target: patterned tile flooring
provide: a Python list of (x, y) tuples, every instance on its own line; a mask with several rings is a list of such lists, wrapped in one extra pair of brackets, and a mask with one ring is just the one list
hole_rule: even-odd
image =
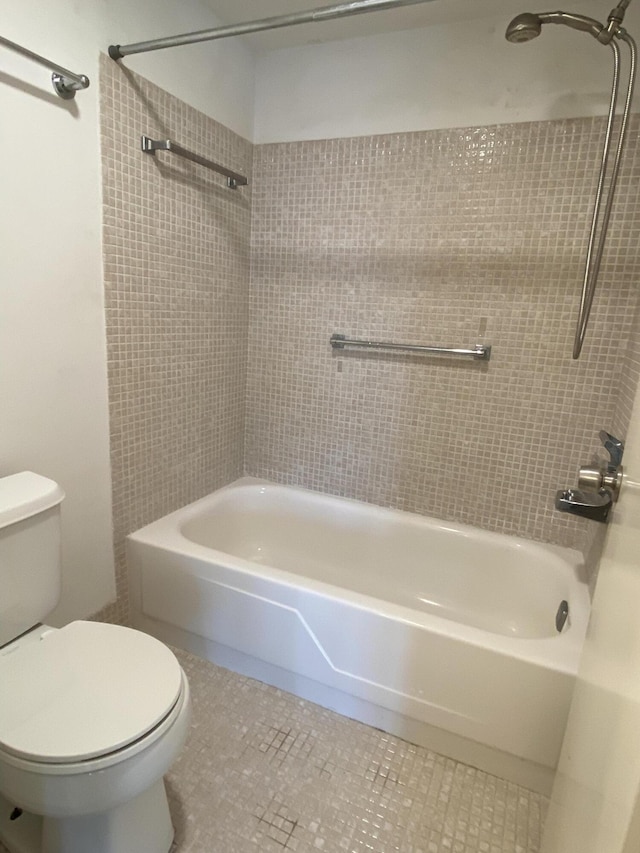
[(176, 836), (172, 853), (358, 853), (537, 853), (547, 801), (540, 795), (327, 710), (279, 690), (221, 668), (181, 650), (175, 650), (190, 681), (193, 703), (192, 729), (186, 745), (166, 779)]
[(284, 851), (342, 853), (537, 853), (547, 801), (540, 795), (327, 710), (279, 690), (221, 668), (182, 651), (176, 651), (191, 684), (194, 709), (192, 731), (183, 752), (166, 779), (177, 837), (171, 853), (280, 853)]

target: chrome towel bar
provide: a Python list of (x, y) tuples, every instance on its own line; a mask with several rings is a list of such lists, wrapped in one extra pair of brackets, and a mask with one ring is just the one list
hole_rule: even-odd
[(90, 82), (87, 76), (75, 73), (3, 37), (0, 37), (0, 45), (9, 49), (47, 68), (53, 72), (51, 79), (54, 89), (59, 96), (66, 100), (73, 99), (77, 90), (89, 88)]
[(389, 350), (406, 353), (430, 355), (431, 354), (470, 357), (476, 360), (489, 361), (491, 356), (491, 345), (483, 344), (477, 344), (472, 348), (441, 347), (412, 344), (404, 344), (345, 338), (345, 335), (333, 334), (329, 340), (333, 349), (343, 349), (347, 347), (352, 347), (368, 349)]
[(174, 153), (188, 160), (203, 166), (227, 177), (227, 186), (232, 189), (236, 189), (239, 186), (244, 186), (248, 184), (247, 177), (228, 169), (213, 161), (207, 159), (184, 148), (171, 140), (154, 140), (144, 135), (141, 138), (141, 148), (143, 152), (154, 155), (156, 150), (162, 150)]

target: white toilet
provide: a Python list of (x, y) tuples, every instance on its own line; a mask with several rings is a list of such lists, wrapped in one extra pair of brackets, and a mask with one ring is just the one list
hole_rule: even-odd
[(0, 479), (0, 841), (13, 853), (168, 853), (173, 837), (163, 777), (183, 746), (189, 725), (190, 701), (188, 682), (174, 654), (159, 641), (141, 632), (114, 625), (77, 621), (57, 630), (39, 624), (56, 606), (60, 593), (60, 504), (64, 496), (58, 484), (28, 471)]

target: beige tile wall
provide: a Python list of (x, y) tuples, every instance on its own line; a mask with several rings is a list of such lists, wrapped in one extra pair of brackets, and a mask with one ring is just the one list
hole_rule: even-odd
[[(613, 424), (614, 436), (624, 436), (629, 423), (636, 390), (640, 376), (640, 297), (635, 308), (632, 324), (632, 332), (624, 359), (620, 366), (620, 381)], [(635, 237), (636, 242), (635, 253), (639, 254), (637, 233)], [(638, 290), (638, 279), (637, 275), (633, 286)]]
[[(578, 466), (597, 449), (599, 428), (626, 430), (630, 398), (637, 379), (633, 358), (624, 361), (638, 292), (640, 216), (636, 192), (640, 168), (637, 146), (630, 146), (612, 225), (612, 234), (583, 357), (573, 362), (571, 351), (590, 214), (604, 127), (602, 120), (584, 119), (256, 146), (255, 152), (245, 467), (250, 474), (552, 542), (582, 546), (590, 524), (556, 513), (552, 501), (557, 488), (575, 485)], [(328, 338), (335, 332), (362, 338), (465, 347), (479, 340), (482, 329), (493, 348), (491, 364), (355, 352), (332, 355)], [(639, 123), (636, 117), (630, 138), (637, 138)]]
[(251, 143), (145, 80), (103, 56), (101, 66), (101, 119), (104, 210), (104, 253), (113, 484), (114, 540), (117, 565), (118, 601), (100, 616), (115, 621), (127, 621), (127, 606), (124, 535), (234, 479), (242, 473), (248, 307), (250, 188), (228, 190), (224, 178), (171, 154), (144, 155), (140, 149), (140, 135), (172, 139), (195, 152), (243, 173), (251, 172)]

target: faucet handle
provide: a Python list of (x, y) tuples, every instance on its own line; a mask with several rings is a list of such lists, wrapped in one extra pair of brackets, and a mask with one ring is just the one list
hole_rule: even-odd
[(605, 449), (609, 453), (610, 457), (609, 469), (615, 469), (621, 466), (625, 443), (604, 430), (599, 431), (599, 437)]

